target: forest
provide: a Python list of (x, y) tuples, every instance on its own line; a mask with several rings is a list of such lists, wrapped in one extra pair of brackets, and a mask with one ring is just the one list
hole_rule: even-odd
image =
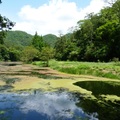
[(30, 62), (34, 61), (43, 60), (48, 61), (49, 59), (53, 59), (53, 58), (60, 61), (86, 61), (95, 62), (99, 61), (104, 62), (115, 61), (119, 61), (120, 57), (120, 33), (120, 1), (118, 0), (116, 2), (112, 4), (107, 7), (103, 8), (100, 12), (96, 14), (92, 13), (88, 14), (84, 19), (77, 22), (77, 27), (74, 27), (74, 30), (69, 33), (65, 35), (60, 34), (58, 37), (54, 35), (50, 34), (43, 36), (38, 35), (36, 31), (35, 36), (33, 36), (22, 31), (13, 31), (9, 30), (14, 26), (14, 23), (10, 21), (9, 19), (5, 18), (0, 15), (0, 23), (1, 23), (6, 20), (7, 21), (9, 20), (9, 25), (8, 23), (6, 28), (5, 24), (1, 24), (0, 39), (0, 60), (3, 61), (17, 61)]

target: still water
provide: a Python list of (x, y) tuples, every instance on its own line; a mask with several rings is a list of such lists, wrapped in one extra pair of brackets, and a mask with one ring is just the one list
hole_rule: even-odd
[[(74, 84), (76, 85), (87, 90), (91, 91), (93, 96), (95, 96), (97, 99), (96, 100), (88, 99), (81, 98), (79, 103), (77, 103), (77, 105), (83, 108), (85, 112), (89, 112), (91, 113), (96, 111), (100, 120), (119, 120), (120, 118), (120, 85), (119, 83), (113, 84), (113, 82), (105, 81), (107, 82), (97, 81), (85, 81), (81, 82), (78, 82)], [(107, 99), (107, 95), (109, 96), (113, 96), (114, 100)], [(119, 100), (115, 98), (119, 97)], [(104, 95), (103, 97), (101, 96)]]
[(109, 82), (95, 81), (85, 81), (81, 82), (78, 82), (74, 84), (90, 91), (92, 91), (92, 94), (98, 97), (98, 96), (102, 94), (107, 95), (116, 95), (120, 97), (120, 84), (116, 85), (118, 84), (113, 84)]
[[(64, 90), (60, 90), (55, 92), (44, 92), (39, 90), (35, 90), (31, 92), (12, 93), (6, 92), (0, 93), (0, 120), (119, 120), (120, 118), (120, 100), (115, 99), (114, 101), (108, 100), (105, 99), (107, 94), (108, 95), (114, 95), (120, 97), (120, 85), (116, 84), (117, 85), (109, 83), (111, 82), (89, 81), (91, 82), (87, 81), (83, 82), (78, 82), (74, 84), (78, 86), (88, 90), (92, 92), (92, 94), (97, 99), (92, 99), (90, 95), (87, 99), (85, 94), (75, 93), (71, 93), (67, 91)], [(104, 94), (104, 97), (100, 96)]]
[(82, 107), (76, 105), (81, 101), (72, 94), (67, 92), (49, 92), (35, 91), (37, 92), (29, 93), (23, 93), (19, 94), (15, 93), (0, 93), (0, 120), (98, 120), (97, 116), (98, 116), (97, 112), (93, 112), (89, 113), (84, 111), (82, 108)]

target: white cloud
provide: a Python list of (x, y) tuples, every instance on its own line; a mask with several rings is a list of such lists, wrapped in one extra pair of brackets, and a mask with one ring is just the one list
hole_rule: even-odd
[(59, 31), (62, 31), (63, 34), (67, 33), (69, 28), (76, 25), (77, 21), (84, 18), (85, 17), (87, 13), (95, 12), (95, 13), (99, 12), (100, 9), (105, 5), (103, 1), (104, 0), (91, 0), (90, 5), (83, 9), (80, 8), (79, 9), (75, 3), (76, 2), (68, 2), (68, 0), (50, 0), (48, 4), (43, 4), (45, 5), (40, 6), (37, 8), (32, 7), (29, 5), (24, 6), (19, 13), (19, 17), (21, 20), (21, 22), (17, 22), (15, 28), (14, 26), (14, 30), (22, 30), (27, 32), (31, 34), (35, 34), (36, 30), (40, 35), (50, 34), (49, 33), (55, 34), (57, 35)]
[(83, 9), (82, 9), (81, 13), (85, 16), (87, 13), (91, 13), (92, 12), (97, 13), (105, 6), (105, 2), (102, 0), (91, 0), (90, 5)]

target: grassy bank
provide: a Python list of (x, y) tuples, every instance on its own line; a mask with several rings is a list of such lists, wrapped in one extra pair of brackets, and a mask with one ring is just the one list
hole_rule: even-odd
[[(120, 63), (118, 62), (100, 63), (102, 62), (79, 62), (63, 61), (59, 61), (51, 60), (49, 63), (49, 64), (51, 68), (62, 72), (71, 74), (86, 75), (91, 75), (100, 77), (104, 77), (114, 79), (120, 79)], [(40, 65), (41, 67), (42, 63), (40, 62), (36, 62), (33, 64)]]

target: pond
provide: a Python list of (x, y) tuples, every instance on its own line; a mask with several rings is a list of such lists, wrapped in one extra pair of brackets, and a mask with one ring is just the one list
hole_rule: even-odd
[(120, 85), (117, 85), (116, 83), (116, 85), (111, 82), (107, 82), (97, 81), (85, 81), (81, 82), (78, 82), (74, 84), (90, 91), (92, 91), (92, 94), (96, 96), (98, 96), (102, 94), (107, 95), (107, 94), (110, 95), (115, 95), (120, 96)]
[(19, 94), (15, 93), (1, 93), (0, 96), (0, 120), (82, 120), (98, 120), (97, 116), (99, 115), (95, 112), (90, 113), (86, 113), (81, 107), (77, 106), (77, 103), (79, 103), (79, 99), (74, 95), (71, 93), (63, 91), (64, 92), (48, 92), (36, 91), (32, 93), (30, 93), (24, 92)]
[[(92, 91), (92, 94), (97, 98), (92, 100), (91, 96), (87, 97), (86, 98), (87, 94), (81, 94), (77, 92), (70, 92), (64, 89), (60, 89), (54, 92), (45, 92), (41, 90), (35, 90), (16, 92), (6, 92), (4, 91), (0, 93), (0, 120), (119, 120), (120, 116), (120, 100), (110, 101), (111, 100), (106, 101), (105, 99), (101, 97), (102, 94), (107, 95), (107, 94), (120, 96), (119, 89), (120, 91), (119, 85), (112, 85), (111, 83), (105, 82), (96, 82), (88, 81), (84, 82), (80, 82), (74, 83), (77, 85), (85, 89)], [(113, 87), (116, 86), (115, 88)]]

